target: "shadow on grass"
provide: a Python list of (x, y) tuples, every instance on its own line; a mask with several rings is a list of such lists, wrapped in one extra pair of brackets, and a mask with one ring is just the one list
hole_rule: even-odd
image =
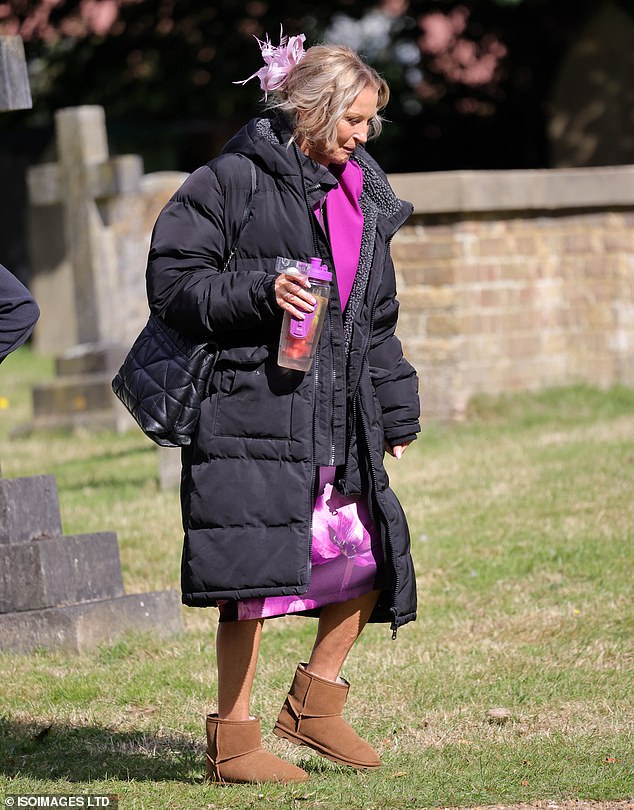
[[(79, 783), (111, 779), (127, 781), (172, 781), (194, 783), (202, 783), (205, 765), (204, 740), (193, 740), (186, 735), (139, 732), (123, 732), (106, 727), (73, 725), (63, 722), (41, 726), (0, 717), (0, 774), (9, 778), (22, 777), (48, 781), (57, 779)], [(321, 775), (346, 774), (349, 769), (308, 754), (297, 764), (314, 776)]]
[(18, 776), (44, 780), (63, 779), (72, 782), (84, 782), (107, 779), (150, 781), (174, 781), (201, 782), (204, 771), (204, 749), (202, 741), (194, 741), (186, 735), (119, 731), (106, 727), (73, 725), (63, 722), (42, 726), (6, 718), (0, 718), (0, 774), (10, 778)]

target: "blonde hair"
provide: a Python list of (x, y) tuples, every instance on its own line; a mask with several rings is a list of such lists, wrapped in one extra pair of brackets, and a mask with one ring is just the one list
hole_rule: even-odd
[(281, 110), (289, 115), (294, 129), (294, 139), (300, 143), (304, 142), (311, 146), (324, 146), (328, 149), (335, 144), (337, 126), (362, 90), (369, 86), (376, 88), (378, 95), (377, 113), (369, 122), (369, 137), (375, 137), (381, 132), (382, 120), (378, 113), (387, 105), (389, 98), (389, 88), (386, 81), (355, 52), (345, 46), (324, 45), (310, 47), (300, 62), (291, 69), (283, 86), (273, 91), (269, 107)]

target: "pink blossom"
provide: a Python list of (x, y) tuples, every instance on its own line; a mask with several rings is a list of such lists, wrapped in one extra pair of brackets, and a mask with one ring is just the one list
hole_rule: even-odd
[(492, 34), (485, 35), (479, 43), (462, 36), (469, 20), (470, 12), (465, 6), (458, 6), (446, 15), (440, 12), (432, 12), (420, 16), (419, 21), (424, 32), (419, 39), (419, 44), (422, 51), (429, 55), (429, 65), (432, 70), (443, 75), (446, 81), (464, 84), (468, 86), (485, 86), (494, 81), (502, 60), (507, 52), (506, 46)]
[(46, 41), (54, 41), (64, 36), (81, 38), (91, 32), (103, 36), (112, 30), (113, 25), (119, 18), (120, 8), (125, 5), (139, 3), (143, 0), (82, 0), (72, 12), (65, 14), (59, 22), (52, 21), (51, 16), (56, 7), (64, 4), (64, 0), (42, 0), (37, 4), (30, 4), (33, 8), (21, 23), (15, 11), (16, 4), (0, 3), (0, 33), (19, 33), (25, 41), (39, 39)]
[(117, 0), (84, 0), (80, 8), (80, 14), (88, 29), (100, 36), (106, 35), (117, 18), (119, 11)]
[(421, 22), (424, 32), (419, 41), (422, 50), (427, 53), (434, 54), (439, 54), (446, 50), (455, 38), (453, 26), (449, 18), (441, 12), (434, 12), (423, 16)]
[(477, 59), (477, 53), (475, 43), (469, 40), (462, 39), (457, 42), (453, 50), (453, 55), (456, 61), (460, 63), (460, 66), (467, 67), (473, 64)]
[(424, 33), (418, 41), (423, 52), (437, 55), (447, 50), (453, 46), (457, 39), (465, 30), (470, 14), (467, 8), (459, 6), (446, 15), (441, 12), (431, 12), (420, 16), (419, 21)]

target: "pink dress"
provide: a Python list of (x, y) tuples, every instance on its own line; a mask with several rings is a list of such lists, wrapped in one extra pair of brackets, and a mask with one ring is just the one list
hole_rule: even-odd
[[(316, 609), (328, 604), (344, 602), (361, 596), (377, 587), (377, 572), (381, 563), (380, 542), (364, 499), (360, 497), (344, 497), (333, 486), (335, 474), (335, 467), (320, 467), (319, 472), (319, 487), (313, 510), (311, 558), (311, 581), (308, 591), (300, 596), (279, 596), (260, 598), (249, 598), (221, 606), (221, 620), (244, 620), (285, 615)], [(351, 291), (359, 260), (363, 222), (363, 217), (359, 204), (363, 179), (361, 170), (356, 163), (348, 162), (342, 169), (331, 167), (339, 182), (339, 186), (328, 193), (326, 200), (326, 217), (342, 309), (346, 306)], [(315, 211), (322, 224), (321, 212)]]

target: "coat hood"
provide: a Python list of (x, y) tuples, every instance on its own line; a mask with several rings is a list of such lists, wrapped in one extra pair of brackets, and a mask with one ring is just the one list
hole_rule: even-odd
[[(300, 150), (292, 140), (292, 132), (287, 116), (274, 111), (264, 116), (252, 119), (231, 138), (223, 149), (222, 153), (241, 153), (273, 174), (283, 177), (295, 177), (303, 174), (305, 186), (310, 204), (314, 205), (330, 190), (337, 186), (337, 179), (326, 167), (314, 161)], [(352, 157), (362, 168), (364, 176), (364, 193), (376, 208), (378, 215), (386, 218), (389, 222), (387, 230), (391, 236), (411, 214), (413, 206), (397, 197), (383, 171), (364, 147), (358, 146)]]
[(317, 203), (320, 198), (337, 185), (337, 180), (326, 167), (314, 161), (302, 152), (292, 140), (292, 133), (286, 117), (278, 113), (272, 113), (266, 116), (252, 119), (230, 139), (223, 149), (223, 153), (242, 153), (270, 174), (291, 179), (303, 175), (304, 183), (311, 205)]

